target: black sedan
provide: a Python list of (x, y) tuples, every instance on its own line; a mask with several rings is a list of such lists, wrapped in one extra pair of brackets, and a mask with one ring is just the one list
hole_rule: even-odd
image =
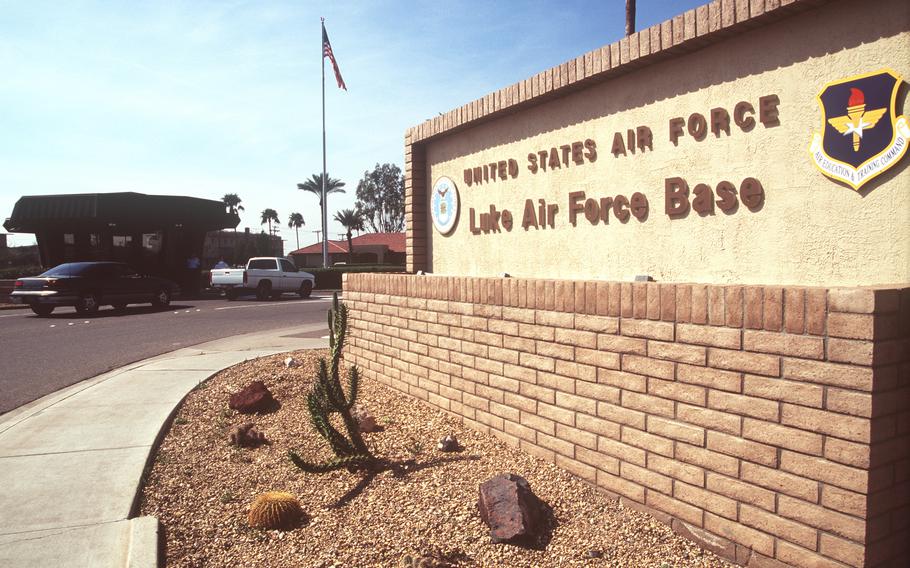
[(36, 277), (21, 278), (16, 281), (10, 297), (12, 302), (28, 304), (32, 311), (40, 316), (50, 315), (57, 306), (74, 306), (78, 314), (96, 313), (101, 305), (111, 305), (116, 309), (122, 309), (132, 303), (151, 303), (156, 306), (166, 307), (170, 304), (171, 298), (179, 292), (179, 287), (169, 280), (140, 274), (125, 264), (116, 262), (76, 262), (59, 265)]

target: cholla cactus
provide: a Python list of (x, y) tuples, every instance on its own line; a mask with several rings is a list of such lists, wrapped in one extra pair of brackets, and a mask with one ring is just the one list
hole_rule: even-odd
[(289, 493), (273, 491), (260, 494), (252, 503), (248, 516), (248, 522), (251, 527), (267, 529), (292, 528), (302, 519), (303, 512), (297, 499)]
[[(328, 320), (331, 357), (331, 366), (330, 370), (325, 358), (320, 359), (317, 377), (312, 390), (307, 397), (307, 404), (311, 423), (316, 431), (326, 440), (336, 457), (322, 464), (307, 462), (291, 451), (288, 456), (296, 466), (305, 471), (313, 473), (322, 473), (342, 468), (353, 470), (364, 468), (376, 460), (369, 451), (361, 435), (358, 422), (352, 415), (351, 411), (356, 399), (359, 380), (359, 372), (355, 366), (351, 366), (348, 376), (349, 382), (347, 395), (344, 391), (339, 375), (339, 369), (347, 328), (347, 309), (345, 305), (338, 302), (337, 292), (333, 297), (333, 306), (328, 313)], [(330, 423), (330, 416), (335, 413), (340, 415), (348, 435), (347, 438)]]

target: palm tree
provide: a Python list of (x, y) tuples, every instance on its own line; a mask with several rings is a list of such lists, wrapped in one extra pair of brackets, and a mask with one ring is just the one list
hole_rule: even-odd
[(343, 209), (335, 213), (334, 220), (344, 226), (347, 230), (346, 234), (348, 242), (348, 263), (352, 265), (353, 261), (352, 230), (363, 230), (363, 219), (359, 211), (352, 209)]
[(262, 211), (261, 216), (261, 224), (268, 223), (269, 227), (269, 235), (272, 236), (272, 222), (280, 223), (278, 215), (275, 209), (267, 208)]
[(297, 249), (299, 249), (299, 228), (305, 225), (304, 219), (301, 213), (296, 212), (289, 215), (288, 226), (290, 228), (295, 228), (295, 232), (297, 241)]
[(229, 209), (230, 213), (235, 213), (239, 211), (243, 211), (244, 207), (240, 205), (242, 201), (236, 193), (228, 193), (223, 196), (222, 200), (226, 207)]
[[(297, 184), (298, 189), (310, 192), (317, 196), (319, 200), (320, 210), (322, 209), (323, 203), (321, 194), (322, 190), (323, 174), (313, 174), (311, 178), (302, 183)], [(334, 193), (345, 193), (344, 187), (346, 182), (326, 176), (326, 195)]]
[[(244, 210), (244, 207), (240, 204), (242, 200), (236, 193), (228, 193), (223, 196), (222, 200), (229, 212), (230, 213), (235, 214), (239, 212)], [(236, 226), (233, 230), (236, 231)]]

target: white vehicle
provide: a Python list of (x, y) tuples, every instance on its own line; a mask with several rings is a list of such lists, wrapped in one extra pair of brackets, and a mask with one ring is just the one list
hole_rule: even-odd
[(263, 300), (280, 297), (285, 292), (297, 293), (303, 298), (309, 298), (316, 279), (312, 274), (298, 270), (296, 266), (286, 258), (274, 257), (256, 257), (249, 260), (245, 269), (211, 269), (211, 287), (223, 289), (228, 300), (233, 300), (242, 294), (255, 292), (257, 299)]

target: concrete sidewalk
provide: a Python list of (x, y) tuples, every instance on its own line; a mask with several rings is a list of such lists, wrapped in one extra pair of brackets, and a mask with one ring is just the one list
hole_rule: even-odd
[(151, 517), (135, 518), (143, 474), (166, 424), (184, 397), (197, 385), (227, 367), (251, 359), (292, 350), (327, 347), (324, 323), (231, 337), (202, 344), (135, 363), (82, 382), (11, 411), (0, 419), (0, 566), (33, 567), (122, 567), (153, 568), (158, 565), (158, 521)]

